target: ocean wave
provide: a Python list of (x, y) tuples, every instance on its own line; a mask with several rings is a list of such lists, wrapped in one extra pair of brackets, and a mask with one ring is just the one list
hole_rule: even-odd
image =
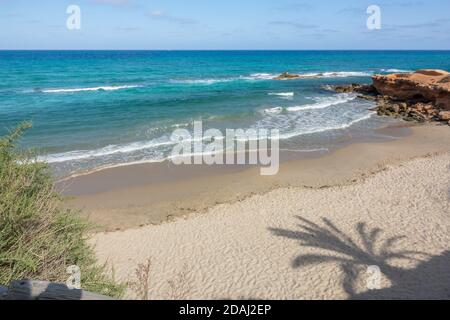
[(372, 76), (374, 72), (364, 71), (340, 71), (338, 72), (317, 72), (303, 73), (299, 73), (300, 78), (337, 78), (356, 77), (363, 77)]
[(338, 77), (336, 78), (357, 77), (364, 77), (373, 75), (373, 72), (369, 72), (357, 71), (358, 72), (352, 71), (343, 71), (341, 72), (326, 72), (321, 74), (322, 77), (329, 78)]
[[(357, 77), (363, 77), (372, 76), (374, 72), (368, 71), (328, 71), (324, 72), (294, 73), (300, 76), (300, 78), (336, 78)], [(272, 80), (280, 74), (261, 73), (257, 73), (259, 74), (254, 74), (249, 77), (243, 77), (246, 79), (252, 79)]]
[(277, 75), (270, 73), (254, 73), (247, 76), (242, 76), (238, 77), (241, 79), (248, 80), (273, 80)]
[(273, 96), (288, 97), (292, 97), (294, 96), (294, 92), (284, 92), (280, 93), (269, 93), (267, 94)]
[(201, 85), (212, 85), (220, 83), (224, 83), (238, 81), (243, 81), (272, 80), (277, 75), (266, 73), (255, 73), (245, 76), (241, 75), (241, 76), (232, 77), (216, 78), (192, 79), (171, 79), (170, 82), (173, 83), (178, 84)]
[(47, 93), (73, 93), (77, 92), (96, 91), (112, 91), (124, 89), (128, 89), (140, 87), (141, 86), (135, 85), (122, 85), (120, 86), (101, 86), (97, 87), (77, 88), (71, 88), (53, 89), (49, 89), (39, 90), (40, 92)]
[[(78, 150), (59, 153), (45, 155), (37, 157), (37, 161), (43, 161), (49, 163), (59, 163), (63, 162), (89, 159), (121, 154), (126, 154), (148, 149), (155, 149), (159, 147), (174, 145), (178, 143), (174, 137), (173, 141), (169, 136), (165, 135), (162, 137), (148, 141), (133, 142), (128, 144), (110, 145), (99, 149), (91, 150)], [(210, 136), (202, 136), (200, 139), (196, 138), (186, 140), (182, 140), (189, 142), (209, 141), (214, 138)], [(225, 137), (217, 138), (215, 138), (222, 141)]]
[(220, 78), (214, 79), (210, 78), (212, 79), (196, 79), (176, 80), (173, 79), (169, 81), (172, 83), (179, 84), (200, 85), (212, 85), (217, 83), (221, 83), (230, 82), (237, 80), (237, 78)]
[(165, 141), (159, 141), (151, 140), (153, 141), (141, 142), (136, 142), (128, 144), (116, 145), (110, 145), (103, 148), (98, 149), (94, 150), (78, 150), (60, 153), (51, 154), (43, 156), (39, 156), (37, 160), (40, 161), (44, 161), (50, 163), (57, 163), (76, 160), (82, 160), (91, 158), (95, 158), (105, 156), (122, 153), (128, 153), (146, 149), (159, 147), (161, 146), (174, 144), (175, 142), (169, 140)]
[(319, 109), (327, 108), (331, 106), (337, 105), (351, 101), (355, 99), (356, 99), (357, 95), (353, 94), (345, 93), (341, 94), (339, 94), (332, 97), (321, 98), (317, 98), (315, 99), (317, 102), (313, 104), (303, 105), (291, 107), (286, 108), (287, 111), (291, 112), (295, 112), (304, 110)]
[(298, 131), (289, 133), (281, 134), (280, 135), (280, 140), (284, 140), (299, 136), (329, 131), (336, 130), (341, 130), (346, 129), (359, 122), (370, 119), (370, 118), (377, 113), (371, 112), (351, 121), (338, 125), (335, 126), (321, 127), (314, 128), (306, 131)]
[[(166, 137), (166, 141), (155, 140), (144, 142), (136, 142), (128, 144), (118, 145), (112, 145), (102, 148), (94, 150), (80, 150), (51, 154), (38, 157), (37, 161), (44, 161), (50, 164), (55, 164), (73, 161), (81, 161), (91, 159), (96, 159), (113, 155), (122, 154), (128, 154), (147, 149), (155, 149), (159, 147), (174, 145), (178, 142), (170, 140)], [(290, 132), (280, 134), (278, 140), (285, 140), (304, 135), (325, 132), (325, 131), (340, 130), (346, 129), (359, 122), (369, 119), (375, 112), (364, 115), (349, 122), (333, 126), (319, 127), (312, 128), (308, 130), (301, 130)], [(159, 162), (175, 158), (170, 153), (160, 153), (160, 157), (144, 158), (141, 160), (128, 161), (121, 157), (116, 159), (120, 159), (118, 163), (111, 163), (96, 167), (98, 168), (109, 167), (151, 162)], [(202, 139), (191, 139), (190, 142), (199, 141), (209, 141), (210, 137), (202, 137)], [(319, 151), (323, 149), (315, 149), (311, 150), (295, 150), (298, 152), (308, 152)], [(282, 107), (274, 107), (273, 110), (281, 111)], [(198, 155), (194, 153), (190, 153), (182, 157)], [(237, 137), (235, 141), (240, 141)]]
[[(262, 81), (273, 80), (280, 74), (266, 73), (255, 73), (248, 75), (242, 75), (234, 77), (222, 78), (215, 78), (193, 79), (171, 79), (170, 82), (177, 84), (200, 85), (212, 85), (222, 83), (232, 82), (237, 81)], [(364, 77), (373, 75), (373, 72), (351, 71), (342, 71), (338, 72), (321, 72), (297, 74), (302, 78), (334, 78), (357, 77)]]

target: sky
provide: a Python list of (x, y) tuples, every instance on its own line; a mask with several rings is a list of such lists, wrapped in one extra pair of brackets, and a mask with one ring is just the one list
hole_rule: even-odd
[[(64, 49), (89, 50), (102, 49), (131, 50), (207, 50), (282, 50), (397, 49), (450, 50), (450, 0), (343, 0), (339, 1), (271, 0), (59, 0), (0, 0), (0, 49)], [(366, 9), (371, 5), (377, 5), (381, 11), (381, 29), (369, 30), (366, 23), (369, 16)], [(66, 11), (71, 4), (80, 7), (80, 29), (69, 30), (66, 23), (70, 15)]]

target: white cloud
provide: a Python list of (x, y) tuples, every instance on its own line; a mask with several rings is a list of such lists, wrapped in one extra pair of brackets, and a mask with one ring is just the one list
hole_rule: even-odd
[(193, 19), (180, 17), (173, 16), (168, 14), (160, 10), (156, 10), (149, 13), (148, 16), (153, 19), (156, 19), (164, 21), (176, 23), (182, 25), (192, 24), (196, 24), (198, 22)]
[(101, 4), (116, 5), (127, 5), (132, 4), (133, 0), (93, 0), (93, 2)]
[(150, 15), (154, 17), (160, 17), (164, 15), (164, 12), (160, 11), (161, 10), (157, 10), (150, 13)]

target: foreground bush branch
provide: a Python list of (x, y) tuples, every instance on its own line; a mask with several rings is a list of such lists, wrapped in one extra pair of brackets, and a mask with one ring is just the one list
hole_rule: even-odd
[(88, 223), (80, 218), (73, 210), (64, 209), (61, 197), (54, 189), (51, 175), (47, 165), (36, 161), (32, 153), (18, 150), (16, 146), (17, 141), (22, 135), (24, 131), (31, 127), (30, 123), (26, 122), (11, 131), (7, 136), (0, 138), (0, 285), (8, 286), (11, 281), (19, 279), (33, 279), (64, 283), (68, 279), (67, 268), (72, 265), (77, 265), (81, 272), (81, 287), (86, 290), (103, 294), (114, 297), (119, 297), (123, 291), (123, 287), (107, 277), (103, 266), (98, 266), (93, 252), (87, 243), (87, 237), (90, 227)]

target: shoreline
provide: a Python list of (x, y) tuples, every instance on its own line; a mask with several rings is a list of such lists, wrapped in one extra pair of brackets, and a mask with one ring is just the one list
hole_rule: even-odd
[(216, 166), (168, 166), (166, 164), (142, 164), (111, 168), (72, 178), (58, 186), (65, 189), (65, 195), (72, 197), (69, 205), (82, 209), (81, 214), (100, 226), (100, 230), (105, 231), (134, 228), (146, 225), (158, 224), (196, 213), (202, 213), (217, 205), (226, 203), (230, 204), (241, 201), (255, 194), (265, 194), (281, 187), (299, 187), (317, 189), (350, 184), (381, 170), (386, 166), (429, 154), (442, 153), (450, 150), (450, 146), (444, 141), (450, 141), (450, 133), (447, 127), (431, 124), (407, 126), (408, 135), (403, 125), (382, 129), (388, 134), (400, 135), (396, 140), (377, 142), (360, 142), (348, 144), (319, 157), (312, 156), (281, 162), (279, 175), (266, 177), (258, 176), (259, 168)]
[[(346, 133), (348, 141), (341, 141), (337, 140), (332, 142), (329, 147), (323, 146), (318, 146), (311, 149), (307, 149), (284, 148), (280, 146), (280, 161), (286, 162), (287, 161), (305, 158), (310, 156), (317, 157), (324, 153), (330, 152), (347, 145), (360, 142), (372, 142), (388, 140), (399, 138), (409, 134), (408, 130), (413, 124), (396, 119), (391, 118), (390, 121), (379, 125), (379, 127), (370, 129), (369, 134), (361, 136), (354, 134), (350, 131)], [(104, 165), (88, 169), (84, 169), (60, 176), (55, 177), (57, 185), (62, 184), (67, 181), (94, 174), (104, 171), (108, 171), (123, 167), (144, 166), (149, 166), (168, 165), (172, 162), (170, 156), (159, 160), (143, 160)], [(319, 132), (314, 132), (286, 138), (279, 138), (280, 145), (288, 140), (293, 141), (300, 141), (303, 136), (307, 136), (316, 134)], [(337, 129), (329, 129), (329, 131), (340, 130), (344, 128)], [(228, 166), (237, 168), (239, 165)], [(376, 116), (374, 112), (369, 117)], [(194, 156), (193, 152), (190, 157)]]

